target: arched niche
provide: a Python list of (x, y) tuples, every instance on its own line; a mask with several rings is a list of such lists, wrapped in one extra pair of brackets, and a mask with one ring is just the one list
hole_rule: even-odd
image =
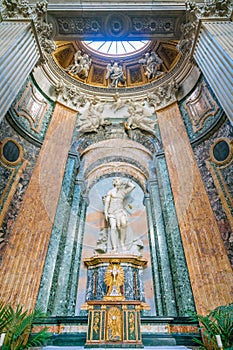
[(123, 174), (127, 177), (132, 178), (141, 186), (144, 192), (146, 191), (146, 182), (150, 176), (151, 170), (152, 169), (153, 155), (151, 151), (143, 145), (137, 142), (127, 139), (114, 138), (114, 139), (104, 140), (89, 146), (80, 154), (82, 163), (82, 170), (86, 185), (86, 193), (88, 193), (90, 187), (102, 177), (112, 176), (110, 174)]
[[(151, 172), (151, 166), (153, 159), (153, 153), (143, 145), (137, 142), (127, 139), (115, 139), (103, 140), (88, 147), (80, 154), (81, 162), (80, 172), (82, 172), (85, 185), (85, 196), (87, 203), (85, 222), (83, 230), (82, 253), (80, 261), (80, 271), (77, 292), (76, 309), (75, 313), (78, 315), (82, 314), (82, 307), (85, 303), (87, 280), (87, 271), (83, 262), (85, 258), (88, 258), (96, 254), (102, 254), (111, 252), (111, 246), (107, 224), (104, 215), (104, 207), (103, 198), (113, 186), (113, 181), (115, 177), (119, 177), (126, 181), (130, 180), (135, 186), (134, 190), (126, 196), (124, 203), (125, 209), (128, 215), (128, 222), (126, 242), (127, 252), (139, 250), (148, 263), (143, 275), (143, 283), (145, 287), (145, 295), (146, 303), (150, 305), (152, 314), (155, 314), (155, 302), (153, 292), (153, 282), (150, 252), (150, 244), (148, 234), (148, 229), (146, 208), (144, 204), (144, 197), (146, 192), (147, 182)], [(104, 248), (101, 239), (107, 237)], [(138, 245), (140, 242), (140, 249)]]

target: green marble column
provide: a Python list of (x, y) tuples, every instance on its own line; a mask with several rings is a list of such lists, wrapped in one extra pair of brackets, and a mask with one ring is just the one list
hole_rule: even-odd
[(50, 313), (51, 309), (50, 310), (52, 301), (51, 297), (51, 291), (54, 285), (54, 276), (61, 252), (60, 251), (62, 242), (66, 229), (68, 222), (69, 215), (71, 207), (71, 199), (73, 194), (74, 179), (76, 175), (76, 169), (79, 162), (78, 156), (73, 155), (69, 155), (66, 166), (65, 174), (63, 180), (62, 187), (57, 208), (56, 215), (53, 227), (48, 250), (45, 264), (40, 286), (40, 288), (37, 300), (37, 307), (41, 309), (44, 313)]
[(166, 162), (164, 155), (161, 155), (156, 157), (156, 168), (162, 209), (166, 235), (167, 244), (170, 260), (171, 270), (177, 308), (178, 316), (187, 316), (189, 311), (194, 311), (195, 309), (191, 287), (182, 242), (178, 225), (174, 203)]
[(81, 204), (79, 221), (79, 225), (77, 229), (76, 239), (73, 251), (72, 267), (70, 271), (70, 276), (68, 288), (69, 301), (68, 303), (67, 314), (72, 316), (75, 315), (75, 308), (76, 304), (77, 292), (79, 276), (81, 260), (82, 248), (85, 224), (87, 205), (88, 207), (88, 202), (86, 198), (82, 197), (81, 200)]
[(151, 207), (150, 198), (149, 194), (146, 194), (144, 198), (144, 204), (146, 208), (147, 213), (148, 227), (148, 231), (150, 247), (151, 257), (152, 272), (154, 285), (154, 292), (156, 311), (156, 315), (158, 316), (162, 316), (163, 314), (162, 296), (161, 289), (159, 271), (158, 260), (155, 241), (155, 237), (154, 226), (151, 211)]
[(171, 272), (170, 261), (167, 245), (165, 233), (164, 222), (162, 212), (158, 186), (158, 182), (156, 178), (155, 178), (148, 181), (148, 187), (150, 195), (152, 214), (154, 221), (156, 229), (155, 230), (155, 244), (157, 248), (157, 256), (159, 267), (161, 287), (162, 293), (163, 309), (164, 315), (173, 316), (177, 316), (176, 304), (174, 292)]
[(78, 259), (75, 259), (77, 249), (79, 252), (82, 242), (82, 238), (81, 240), (83, 229), (83, 222), (85, 222), (85, 214), (86, 204), (82, 197), (82, 193), (83, 181), (76, 181), (74, 189), (74, 193), (66, 232), (66, 238), (64, 242), (63, 249), (61, 264), (60, 264), (58, 276), (56, 289), (54, 290), (55, 294), (54, 305), (52, 315), (67, 315), (67, 311), (70, 300), (69, 296), (70, 288), (70, 283), (72, 283), (73, 271), (74, 269), (76, 271), (75, 276), (78, 277), (78, 271), (77, 266), (79, 266), (79, 259), (80, 257), (78, 253)]

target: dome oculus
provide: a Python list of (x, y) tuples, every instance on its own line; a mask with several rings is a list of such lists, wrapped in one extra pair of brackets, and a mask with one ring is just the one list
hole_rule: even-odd
[(83, 44), (93, 51), (97, 52), (101, 54), (116, 56), (127, 55), (133, 54), (144, 49), (148, 45), (149, 41), (143, 40), (141, 41), (83, 41)]

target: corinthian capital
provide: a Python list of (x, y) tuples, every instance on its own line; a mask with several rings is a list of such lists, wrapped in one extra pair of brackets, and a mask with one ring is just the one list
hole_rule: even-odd
[(194, 2), (187, 1), (186, 4), (187, 11), (189, 14), (193, 14), (198, 18), (219, 18), (228, 17), (230, 18), (232, 10), (232, 1), (230, 0), (204, 0), (204, 4), (197, 4)]
[(30, 18), (32, 15), (32, 9), (29, 4), (28, 0), (3, 0), (2, 3), (3, 6), (2, 13), (1, 12), (3, 19), (12, 18)]
[(14, 19), (18, 20), (27, 19), (32, 20), (35, 26), (36, 30), (41, 46), (42, 50), (49, 53), (54, 50), (56, 47), (52, 39), (52, 24), (47, 23), (47, 6), (48, 2), (45, 0), (37, 2), (35, 6), (29, 4), (28, 0), (2, 0), (2, 4), (3, 6), (1, 10), (1, 15), (3, 20), (6, 21), (10, 19)]

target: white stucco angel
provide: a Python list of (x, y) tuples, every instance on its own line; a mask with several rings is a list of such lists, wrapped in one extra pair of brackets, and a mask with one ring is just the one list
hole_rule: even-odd
[(143, 103), (137, 102), (132, 102), (132, 100), (128, 108), (127, 120), (124, 124), (126, 130), (128, 130), (139, 129), (144, 130), (154, 135), (155, 135), (155, 132), (154, 127), (156, 123), (157, 122), (152, 119), (151, 118), (151, 113), (149, 112), (145, 106), (144, 101)]
[(111, 106), (111, 109), (113, 109), (115, 113), (116, 112), (126, 106), (126, 103), (130, 101), (128, 100), (123, 100), (119, 93), (117, 91), (113, 96), (113, 102)]
[(105, 126), (109, 124), (109, 122), (104, 119), (103, 112), (104, 108), (104, 104), (100, 103), (99, 103), (95, 105), (90, 104), (87, 109), (83, 112), (79, 119), (78, 124), (78, 128), (80, 133), (84, 133), (97, 132), (100, 126)]

